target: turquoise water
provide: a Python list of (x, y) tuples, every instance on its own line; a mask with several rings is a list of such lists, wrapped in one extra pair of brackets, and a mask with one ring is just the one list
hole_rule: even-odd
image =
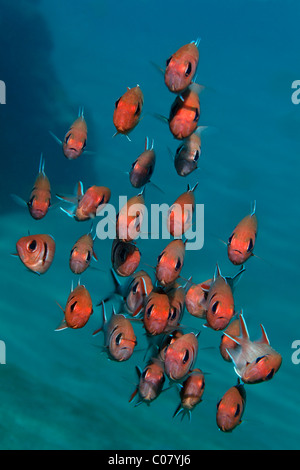
[[(6, 83), (6, 104), (0, 107), (2, 171), (1, 192), (1, 304), (0, 337), (6, 346), (6, 364), (0, 364), (1, 384), (0, 449), (185, 449), (299, 449), (299, 384), (300, 365), (293, 364), (291, 343), (300, 336), (298, 298), (299, 232), (299, 142), (300, 107), (291, 103), (292, 82), (300, 78), (298, 55), (300, 4), (296, 1), (192, 1), (188, 3), (148, 1), (9, 1), (1, 0), (1, 79)], [(146, 203), (172, 203), (188, 184), (200, 183), (195, 193), (197, 202), (205, 205), (205, 239), (202, 251), (187, 252), (182, 277), (201, 282), (212, 276), (217, 261), (224, 275), (233, 275), (237, 270), (227, 259), (226, 249), (218, 238), (226, 240), (238, 221), (249, 213), (252, 200), (257, 200), (258, 234), (254, 257), (247, 262), (246, 271), (235, 291), (236, 310), (243, 308), (251, 339), (260, 337), (259, 323), (264, 324), (273, 347), (283, 355), (283, 366), (271, 381), (246, 387), (247, 401), (242, 424), (230, 434), (221, 433), (216, 426), (216, 404), (227, 389), (237, 382), (233, 367), (221, 359), (218, 348), (221, 333), (202, 328), (202, 321), (184, 314), (186, 328), (201, 329), (197, 366), (206, 372), (206, 387), (202, 402), (193, 412), (191, 421), (171, 418), (179, 402), (176, 388), (166, 391), (148, 407), (127, 403), (136, 385), (135, 365), (142, 366), (146, 343), (141, 325), (134, 325), (139, 341), (137, 350), (128, 362), (119, 364), (101, 354), (102, 336), (92, 338), (92, 332), (101, 325), (101, 313), (98, 307), (83, 330), (54, 331), (62, 319), (56, 301), (64, 306), (73, 281), (78, 281), (68, 267), (69, 252), (76, 239), (90, 229), (90, 223), (77, 223), (54, 207), (42, 221), (35, 221), (9, 197), (12, 192), (27, 199), (37, 173), (40, 153), (44, 154), (54, 200), (54, 193), (71, 193), (77, 181), (82, 180), (85, 188), (94, 184), (110, 186), (113, 203), (117, 204), (119, 195), (136, 195), (125, 173), (143, 149), (146, 135), (154, 139), (157, 161), (153, 181), (165, 191), (164, 196), (152, 186), (146, 188)], [(168, 150), (175, 152), (178, 145), (170, 133), (167, 125), (153, 117), (154, 113), (167, 115), (174, 98), (164, 85), (162, 76), (150, 62), (163, 66), (172, 52), (201, 36), (197, 81), (207, 86), (200, 96), (201, 111), (200, 124), (213, 128), (204, 135), (199, 170), (184, 179), (176, 174)], [(29, 232), (34, 233), (52, 233), (57, 243), (55, 259), (49, 271), (41, 276), (35, 276), (10, 254), (15, 252), (15, 242)], [(123, 136), (111, 137), (115, 131), (112, 120), (114, 104), (127, 88), (141, 85), (145, 100), (143, 118), (131, 135), (131, 143)], [(110, 276), (110, 240), (95, 240), (95, 248), (99, 261), (81, 276), (81, 281), (89, 288), (94, 305), (113, 288)], [(62, 138), (83, 105), (89, 130), (87, 148), (90, 152), (75, 161), (67, 161), (48, 130)], [(145, 269), (150, 271), (165, 244), (164, 240), (141, 240), (139, 244)]]

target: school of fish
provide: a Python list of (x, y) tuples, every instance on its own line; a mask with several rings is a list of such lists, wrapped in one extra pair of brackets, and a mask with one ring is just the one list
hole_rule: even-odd
[[(208, 327), (220, 336), (219, 358), (229, 363), (236, 373), (238, 379), (221, 397), (216, 406), (216, 425), (223, 432), (230, 432), (241, 423), (246, 408), (246, 389), (249, 385), (271, 380), (282, 364), (282, 356), (271, 346), (264, 326), (260, 325), (261, 339), (250, 341), (244, 313), (235, 311), (234, 292), (237, 283), (245, 271), (245, 265), (254, 254), (257, 234), (256, 200), (248, 214), (236, 224), (226, 242), (228, 258), (234, 266), (240, 266), (234, 277), (224, 276), (219, 265), (215, 262), (208, 279), (195, 282), (190, 277), (187, 281), (181, 277), (186, 253), (185, 233), (192, 224), (197, 184), (179, 195), (169, 210), (166, 225), (172, 239), (157, 256), (151, 274), (141, 268), (142, 256), (137, 245), (145, 210), (145, 185), (149, 183), (154, 172), (156, 158), (154, 140), (145, 137), (145, 150), (132, 163), (129, 175), (130, 184), (140, 191), (122, 207), (116, 217), (116, 236), (111, 245), (111, 266), (106, 269), (114, 288), (94, 305), (88, 287), (79, 283), (66, 294), (65, 304), (59, 306), (56, 331), (84, 328), (96, 308), (103, 320), (93, 335), (101, 334), (102, 349), (110, 360), (121, 362), (134, 359), (138, 339), (135, 330), (137, 324), (142, 325), (148, 345), (142, 368), (136, 364), (137, 383), (129, 398), (129, 402), (149, 404), (171, 388), (176, 388), (179, 402), (174, 407), (174, 416), (191, 417), (191, 413), (205, 398), (205, 384), (210, 377), (197, 366), (197, 357), (202, 335)], [(167, 58), (165, 68), (161, 69), (167, 89), (176, 96), (166, 119), (171, 135), (181, 142), (173, 159), (175, 172), (181, 177), (186, 177), (197, 169), (201, 151), (201, 135), (206, 126), (199, 126), (200, 112), (199, 94), (204, 87), (194, 82), (199, 58), (199, 39), (181, 47)], [(81, 275), (89, 268), (92, 259), (98, 260), (94, 249), (93, 220), (111, 199), (110, 187), (94, 185), (84, 190), (83, 183), (77, 180), (77, 190), (74, 196), (56, 194), (61, 210), (77, 222), (89, 221), (92, 225), (83, 231), (82, 236), (70, 246), (69, 268), (72, 274)], [(50, 267), (55, 256), (56, 242), (51, 234), (25, 234), (16, 243), (16, 255), (29, 270), (39, 275), (45, 274)], [(124, 93), (112, 106), (112, 122), (116, 130), (114, 136), (122, 134), (128, 138), (141, 119), (145, 97), (139, 84), (130, 89), (124, 85)], [(51, 186), (45, 171), (45, 160), (41, 154), (39, 169), (30, 194), (26, 201), (18, 195), (12, 195), (14, 199), (28, 209), (30, 216), (37, 220), (43, 219), (51, 208)], [(82, 107), (62, 141), (50, 132), (61, 147), (64, 156), (69, 160), (78, 159), (87, 149), (87, 125)], [(196, 318), (193, 332), (186, 328), (183, 318), (189, 315)], [(113, 304), (117, 299), (122, 305), (118, 314)], [(107, 308), (109, 301), (113, 306)]]

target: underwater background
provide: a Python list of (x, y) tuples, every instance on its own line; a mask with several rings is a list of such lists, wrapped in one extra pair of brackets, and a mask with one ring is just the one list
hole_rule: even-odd
[[(161, 450), (228, 449), (299, 449), (299, 408), (300, 366), (292, 362), (292, 342), (300, 339), (299, 294), (299, 193), (300, 107), (292, 103), (292, 82), (300, 78), (299, 45), (300, 3), (296, 0), (167, 1), (147, 0), (110, 1), (0, 0), (1, 79), (6, 83), (6, 104), (0, 107), (1, 151), (1, 254), (0, 338), (6, 345), (6, 364), (0, 364), (0, 449), (154, 449)], [(272, 347), (282, 354), (282, 367), (270, 382), (246, 386), (247, 400), (242, 424), (231, 433), (220, 433), (216, 424), (216, 404), (228, 388), (236, 384), (237, 377), (231, 364), (222, 360), (218, 350), (221, 333), (203, 328), (203, 321), (184, 313), (185, 328), (201, 331), (196, 365), (206, 373), (206, 386), (202, 401), (193, 412), (191, 421), (172, 416), (179, 402), (178, 389), (173, 387), (163, 393), (150, 406), (128, 403), (137, 383), (136, 366), (142, 367), (147, 344), (142, 325), (134, 324), (139, 344), (129, 361), (122, 363), (111, 361), (101, 351), (104, 336), (91, 337), (102, 321), (98, 302), (114, 289), (110, 269), (111, 240), (94, 240), (98, 261), (79, 278), (90, 290), (95, 312), (82, 330), (54, 331), (63, 318), (56, 301), (64, 307), (72, 285), (79, 280), (70, 270), (68, 262), (70, 250), (76, 240), (90, 229), (90, 222), (79, 224), (54, 207), (41, 222), (32, 219), (27, 210), (16, 205), (9, 194), (14, 193), (27, 200), (37, 174), (41, 151), (45, 159), (45, 170), (52, 186), (52, 204), (56, 203), (55, 193), (71, 194), (79, 179), (86, 188), (94, 184), (108, 186), (112, 192), (111, 203), (118, 204), (118, 195), (133, 196), (137, 191), (131, 186), (126, 172), (144, 148), (146, 136), (153, 138), (157, 161), (152, 180), (165, 194), (149, 184), (146, 189), (146, 205), (165, 202), (171, 205), (187, 186), (200, 182), (195, 192), (196, 202), (205, 206), (204, 247), (198, 251), (187, 251), (181, 276), (199, 283), (212, 277), (218, 261), (223, 275), (232, 276), (238, 269), (229, 262), (224, 243), (238, 222), (250, 212), (253, 200), (257, 202), (258, 236), (254, 256), (246, 264), (246, 270), (234, 293), (236, 311), (243, 309), (251, 340), (261, 337), (260, 322), (265, 326)], [(202, 153), (197, 171), (184, 179), (177, 175), (168, 149), (174, 154), (179, 144), (170, 133), (168, 125), (155, 118), (155, 113), (167, 116), (175, 96), (168, 91), (154, 63), (163, 68), (167, 58), (181, 46), (200, 37), (200, 56), (196, 81), (206, 86), (200, 97), (201, 113), (199, 124), (212, 127), (202, 137)], [(32, 273), (14, 256), (16, 241), (29, 232), (53, 234), (57, 245), (54, 261), (48, 272), (40, 276)], [(130, 135), (131, 142), (121, 135), (111, 138), (115, 131), (112, 120), (115, 101), (130, 87), (140, 84), (144, 97), (143, 118)], [(74, 161), (68, 161), (49, 130), (62, 139), (83, 105), (88, 128), (87, 153)], [(166, 240), (138, 240), (142, 255), (141, 268), (154, 275), (153, 267)], [(106, 310), (110, 315), (112, 301)]]

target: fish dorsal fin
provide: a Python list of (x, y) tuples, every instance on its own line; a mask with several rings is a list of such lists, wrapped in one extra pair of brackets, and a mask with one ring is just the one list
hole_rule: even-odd
[(84, 107), (82, 106), (79, 107), (78, 117), (82, 119), (83, 121), (84, 117)]
[(193, 43), (197, 46), (195, 47), (198, 47), (201, 40), (201, 39), (199, 36), (196, 40), (192, 40), (191, 43)]
[(43, 173), (41, 174), (45, 175), (44, 168), (45, 164), (45, 160), (43, 158), (43, 153), (41, 153), (39, 167), (39, 173)]
[(259, 339), (259, 343), (270, 345), (270, 341), (269, 340), (265, 329), (263, 325), (261, 323), (260, 325), (262, 332), (262, 336), (260, 340)]
[(245, 340), (249, 340), (249, 335), (246, 323), (243, 316), (243, 314), (241, 311), (240, 317), (239, 315), (241, 330), (241, 338)]
[(221, 273), (220, 267), (219, 266), (217, 262), (214, 274), (214, 281), (219, 277), (223, 277)]

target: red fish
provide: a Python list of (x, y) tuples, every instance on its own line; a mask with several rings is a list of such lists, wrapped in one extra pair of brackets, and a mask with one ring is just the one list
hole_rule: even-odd
[(239, 319), (234, 319), (228, 326), (221, 337), (220, 347), (219, 347), (221, 355), (225, 361), (230, 362), (232, 361), (230, 355), (229, 355), (227, 350), (235, 349), (238, 346), (236, 342), (228, 337), (227, 335), (233, 336), (235, 337), (240, 335), (240, 324)]
[(191, 420), (191, 411), (195, 408), (197, 404), (201, 402), (205, 387), (205, 380), (203, 372), (198, 368), (191, 371), (187, 378), (183, 383), (180, 392), (180, 402), (173, 416), (173, 417), (177, 416), (182, 412), (182, 417), (186, 414), (188, 414)]
[(185, 291), (183, 287), (176, 283), (173, 287), (166, 292), (168, 296), (170, 305), (170, 312), (168, 320), (168, 326), (178, 327), (182, 318), (184, 310), (185, 300)]
[(73, 122), (65, 136), (63, 142), (59, 139), (51, 132), (49, 133), (54, 137), (56, 141), (62, 145), (63, 152), (66, 158), (70, 160), (76, 159), (82, 154), (86, 147), (87, 139), (87, 127), (86, 122), (84, 118), (83, 112), (83, 108), (79, 108), (78, 118)]
[(73, 197), (61, 196), (57, 195), (58, 198), (65, 201), (70, 203), (75, 204), (73, 211), (68, 211), (62, 208), (60, 209), (64, 212), (69, 216), (74, 218), (78, 221), (85, 221), (95, 217), (101, 212), (110, 199), (111, 193), (110, 189), (106, 187), (102, 186), (91, 186), (84, 194), (82, 182), (79, 182), (77, 189), (77, 196)]
[(185, 243), (181, 239), (177, 239), (171, 241), (164, 249), (158, 257), (156, 268), (156, 279), (162, 286), (166, 286), (171, 284), (179, 277), (181, 270), (183, 266), (185, 254)]
[(84, 327), (88, 321), (93, 312), (93, 308), (91, 296), (85, 286), (80, 284), (74, 289), (72, 288), (71, 292), (67, 300), (65, 310), (58, 304), (64, 313), (64, 318), (62, 322), (59, 326), (55, 331), (59, 331), (67, 328), (78, 329)]
[(218, 265), (217, 265), (214, 277), (209, 289), (207, 296), (206, 307), (206, 314), (207, 326), (215, 330), (222, 330), (227, 327), (232, 318), (235, 313), (234, 299), (232, 289), (234, 284), (245, 270), (244, 267), (232, 278), (228, 277), (223, 277), (221, 273)]
[(188, 138), (196, 129), (197, 127), (200, 115), (200, 109), (199, 92), (201, 88), (200, 85), (193, 84), (180, 95), (182, 96), (177, 96), (171, 107), (168, 122), (170, 131), (176, 139), (181, 140)]
[(51, 203), (51, 189), (49, 180), (44, 171), (45, 163), (42, 154), (40, 158), (39, 168), (39, 172), (36, 179), (29, 198), (28, 202), (24, 201), (23, 199), (18, 196), (14, 194), (11, 195), (15, 201), (22, 206), (27, 206), (29, 211), (31, 215), (34, 219), (39, 220), (43, 218), (47, 213), (50, 207)]
[(166, 85), (171, 92), (180, 93), (186, 89), (191, 83), (196, 71), (199, 59), (199, 55), (198, 46), (200, 41), (199, 37), (197, 40), (185, 45), (181, 47), (167, 59), (166, 64), (165, 77), (164, 77)]
[(231, 387), (224, 395), (217, 405), (217, 413), (216, 418), (219, 429), (224, 432), (231, 432), (235, 428), (242, 422), (241, 419), (244, 412), (246, 400), (246, 394), (245, 389), (243, 385), (238, 383), (238, 385)]
[(180, 237), (191, 227), (193, 214), (195, 207), (195, 201), (194, 192), (199, 183), (197, 183), (193, 188), (187, 187), (187, 191), (182, 194), (178, 197), (174, 203), (170, 208), (168, 212), (167, 223), (167, 228), (170, 234), (174, 237)]
[(154, 170), (156, 158), (154, 149), (153, 148), (154, 143), (153, 140), (149, 147), (149, 140), (147, 136), (145, 146), (145, 150), (135, 161), (132, 165), (131, 170), (129, 174), (130, 181), (133, 187), (140, 188), (145, 185), (149, 182)]
[(198, 341), (197, 336), (193, 333), (188, 333), (181, 336), (169, 345), (165, 353), (165, 359), (164, 363), (165, 367), (165, 372), (169, 379), (173, 381), (181, 381), (186, 378), (196, 359), (197, 354), (198, 350)]
[(112, 244), (111, 259), (113, 268), (119, 276), (123, 276), (126, 277), (132, 275), (137, 268), (140, 262), (141, 256), (140, 251), (134, 243), (130, 242), (126, 242), (117, 238), (116, 238)]
[(140, 232), (144, 214), (145, 210), (145, 203), (143, 195), (144, 193), (144, 188), (139, 194), (129, 199), (121, 209), (117, 215), (116, 226), (116, 234), (118, 238), (124, 241), (131, 241), (138, 237)]
[(150, 293), (147, 298), (144, 313), (143, 322), (145, 329), (149, 335), (155, 336), (161, 334), (166, 331), (168, 325), (168, 321), (170, 313), (170, 306), (169, 299), (166, 293), (160, 288), (154, 288)]
[(165, 355), (168, 348), (170, 344), (171, 344), (179, 338), (185, 334), (180, 330), (173, 330), (172, 333), (166, 335), (163, 340), (161, 345), (159, 348), (159, 352), (158, 356), (160, 360), (165, 361)]
[(131, 396), (129, 401), (131, 402), (138, 392), (139, 401), (134, 405), (136, 406), (144, 402), (148, 405), (154, 400), (158, 397), (162, 390), (165, 380), (163, 364), (160, 360), (153, 358), (146, 366), (143, 371), (140, 368), (136, 367), (136, 369), (139, 379), (138, 385), (135, 390)]
[(139, 122), (144, 100), (143, 94), (138, 84), (136, 87), (132, 88), (127, 87), (127, 91), (117, 100), (115, 104), (115, 108), (113, 116), (113, 122), (115, 127), (117, 131), (114, 135), (119, 134), (125, 134), (128, 138), (128, 133), (131, 132), (138, 123)]
[(184, 177), (190, 174), (198, 168), (198, 164), (201, 153), (201, 134), (204, 129), (206, 129), (206, 126), (198, 126), (194, 132), (183, 141), (181, 145), (177, 148), (174, 161), (175, 168), (178, 175)]
[(194, 316), (202, 319), (206, 318), (206, 309), (207, 291), (209, 290), (212, 280), (211, 279), (199, 284), (194, 284), (189, 287), (186, 293), (185, 300), (186, 308), (189, 313)]
[(72, 249), (70, 254), (69, 263), (70, 268), (72, 272), (76, 274), (80, 274), (86, 270), (90, 264), (92, 257), (97, 261), (97, 257), (95, 253), (93, 248), (94, 240), (90, 233), (84, 235), (77, 240)]
[(133, 274), (129, 287), (125, 296), (125, 302), (126, 308), (133, 316), (137, 316), (143, 311), (147, 295), (152, 292), (153, 286), (152, 281), (149, 275), (144, 271), (140, 271)]
[(119, 362), (128, 360), (132, 355), (137, 342), (133, 328), (128, 318), (121, 314), (116, 314), (113, 308), (112, 316), (109, 321), (106, 318), (105, 305), (102, 301), (103, 317), (103, 326), (92, 334), (95, 335), (102, 331), (104, 332), (104, 347), (107, 351), (109, 358)]
[[(119, 281), (113, 269), (111, 272), (115, 286), (115, 294), (117, 294), (123, 298), (127, 312), (134, 316), (138, 316), (143, 312), (144, 308), (145, 300), (148, 294), (152, 291), (153, 287), (152, 281), (150, 277), (146, 272), (142, 270), (135, 273), (131, 275), (126, 283), (122, 285)], [(103, 300), (105, 301), (109, 300), (113, 294), (112, 294), (107, 297)]]
[(46, 272), (52, 264), (55, 252), (55, 242), (52, 236), (44, 234), (39, 234), (37, 235), (31, 235), (23, 237), (19, 239), (16, 245), (17, 253), (20, 259), (27, 268), (32, 271), (38, 274), (42, 274)]
[(235, 265), (240, 265), (244, 263), (248, 260), (250, 256), (253, 256), (253, 251), (255, 244), (257, 233), (257, 219), (255, 214), (256, 210), (256, 204), (255, 202), (251, 214), (242, 219), (235, 228), (230, 236), (228, 240), (227, 246), (228, 256), (229, 260)]
[(235, 371), (244, 383), (252, 384), (270, 380), (279, 369), (282, 362), (282, 356), (272, 348), (263, 325), (261, 325), (262, 337), (259, 341), (250, 341), (247, 327), (242, 313), (239, 317), (240, 321), (241, 336), (238, 337), (226, 334), (231, 339), (239, 345), (233, 349), (228, 349), (227, 351), (233, 361)]

